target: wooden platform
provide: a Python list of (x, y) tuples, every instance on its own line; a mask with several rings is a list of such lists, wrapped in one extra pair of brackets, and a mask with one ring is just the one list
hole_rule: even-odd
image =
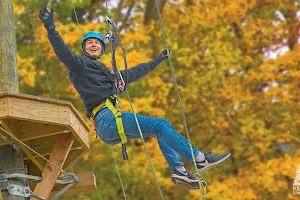
[[(65, 151), (66, 155), (65, 161), (62, 165), (65, 171), (75, 164), (80, 157), (90, 149), (89, 139), (88, 135), (90, 130), (89, 127), (70, 102), (59, 100), (17, 93), (0, 93), (0, 126), (39, 153), (48, 159), (55, 149), (57, 150), (58, 141), (64, 140), (60, 138), (71, 138), (67, 148)], [(25, 147), (21, 145), (19, 145), (24, 155), (25, 164), (28, 168), (28, 174), (33, 175), (42, 176), (42, 171), (44, 171), (47, 163)], [(11, 141), (16, 142), (1, 130), (0, 130), (0, 134), (4, 136)], [(8, 144), (7, 142), (0, 138), (0, 146)]]

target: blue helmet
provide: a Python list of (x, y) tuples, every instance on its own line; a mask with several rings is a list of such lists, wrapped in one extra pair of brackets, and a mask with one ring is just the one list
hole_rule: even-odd
[(85, 41), (90, 38), (94, 38), (99, 39), (102, 47), (101, 52), (101, 56), (104, 52), (105, 50), (105, 42), (104, 38), (100, 33), (96, 32), (87, 32), (89, 33), (85, 34), (82, 40), (82, 49), (84, 53), (85, 51)]

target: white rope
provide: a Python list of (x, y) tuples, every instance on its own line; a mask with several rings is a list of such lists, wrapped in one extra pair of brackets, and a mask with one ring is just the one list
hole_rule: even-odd
[(33, 17), (29, 9), (28, 1), (26, 0), (25, 1), (25, 3), (27, 11), (31, 25), (33, 32), (37, 47), (39, 54), (43, 69), (44, 69), (47, 82), (50, 94), (50, 97), (53, 98), (53, 96), (52, 87), (51, 87), (49, 79), (45, 65), (44, 60), (41, 54), (41, 49), (39, 44), (39, 40), (38, 40), (34, 26)]
[[(162, 200), (164, 200), (164, 199), (161, 188), (158, 181), (157, 177), (155, 173), (154, 167), (151, 160), (150, 155), (147, 148), (140, 126), (138, 120), (136, 116), (136, 114), (132, 105), (132, 102), (127, 88), (126, 92), (128, 99), (130, 103), (132, 112), (134, 115), (135, 120), (139, 131), (140, 136), (143, 142), (144, 147), (147, 157), (148, 160), (150, 164), (151, 169), (155, 179), (156, 183), (157, 186)], [(127, 68), (126, 55), (126, 53), (123, 47), (121, 47), (123, 51), (124, 55), (124, 60), (126, 68)], [(108, 11), (107, 0), (106, 3), (106, 14), (108, 17)], [(109, 24), (108, 26), (108, 32), (109, 30)], [(112, 47), (112, 45), (109, 46)]]
[(116, 168), (120, 182), (122, 190), (124, 197), (125, 200), (127, 200), (126, 195), (122, 181), (121, 175), (119, 169), (116, 158), (114, 152), (113, 146), (111, 145), (112, 154), (113, 156), (116, 167)]
[[(184, 125), (185, 130), (189, 144), (190, 149), (192, 156), (194, 166), (197, 173), (196, 174), (196, 175), (200, 189), (201, 195), (202, 193), (202, 198), (205, 200), (204, 192), (203, 190), (201, 181), (199, 177), (204, 181), (206, 186), (207, 186), (206, 182), (200, 174), (200, 173), (197, 172), (197, 168), (195, 156), (192, 147), (190, 137), (188, 130), (186, 119), (185, 115), (181, 98), (175, 74), (174, 69), (171, 58), (171, 56), (170, 54), (168, 58), (172, 74), (174, 81), (175, 86), (178, 98), (180, 104), (180, 108)], [(160, 22), (161, 30), (162, 28), (162, 33), (165, 45), (168, 52), (170, 52), (169, 49), (167, 41), (163, 23), (162, 21), (162, 17), (160, 12), (158, 0), (155, 0), (156, 7)]]

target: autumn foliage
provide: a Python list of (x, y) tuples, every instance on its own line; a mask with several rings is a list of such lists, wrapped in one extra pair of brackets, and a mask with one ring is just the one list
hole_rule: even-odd
[[(300, 164), (299, 138), (300, 134), (300, 55), (299, 35), (300, 19), (299, 11), (300, 3), (294, 0), (204, 0), (170, 1), (162, 0), (160, 4), (168, 45), (171, 50), (171, 56), (192, 142), (196, 146), (203, 152), (210, 151), (219, 152), (230, 151), (232, 155), (228, 161), (203, 175), (208, 182), (211, 192), (206, 195), (206, 199), (223, 200), (273, 200), (298, 199), (293, 193), (293, 180), (296, 170)], [(38, 18), (38, 12), (44, 1), (27, 1), (33, 18), (29, 18), (24, 1), (16, 0), (14, 6), (17, 39), (20, 92), (24, 93), (49, 97), (49, 90), (46, 79), (47, 74), (55, 98), (71, 101), (84, 117), (84, 107), (78, 94), (70, 83), (66, 68), (59, 62), (48, 41), (46, 31)], [(155, 7), (154, 0), (121, 0), (119, 1), (107, 1), (110, 15), (117, 23), (119, 34), (119, 39), (125, 48), (129, 67), (148, 61), (155, 57), (165, 46)], [(156, 70), (143, 79), (130, 85), (128, 89), (136, 112), (141, 114), (167, 118), (184, 137), (185, 133), (173, 77), (168, 61), (164, 61)], [(64, 199), (124, 199), (110, 146), (101, 142), (99, 138), (95, 139), (96, 134), (93, 130), (90, 137), (92, 141), (92, 149), (73, 169), (77, 172), (93, 170), (97, 177), (98, 191), (61, 198)], [(127, 199), (161, 199), (142, 144), (141, 140), (134, 140), (128, 145), (129, 161), (122, 161), (119, 144), (113, 148), (118, 162)], [(155, 138), (150, 138), (145, 140), (165, 199), (201, 199), (201, 193), (173, 185), (170, 179), (171, 172), (159, 149)], [(69, 47), (77, 54), (81, 54), (81, 36), (72, 7), (71, 0), (55, 1), (51, 2), (55, 10), (55, 21), (57, 29)], [(104, 18), (106, 11), (105, 0), (73, 0), (79, 20), (81, 32), (96, 31), (106, 34), (107, 28)], [(121, 105), (123, 112), (132, 110), (125, 94), (121, 99)], [(124, 69), (122, 50), (117, 50), (117, 63), (120, 69)], [(111, 67), (111, 55), (108, 47), (102, 61)], [(32, 23), (41, 49), (37, 49)], [(187, 163), (187, 168), (193, 170), (193, 166)]]

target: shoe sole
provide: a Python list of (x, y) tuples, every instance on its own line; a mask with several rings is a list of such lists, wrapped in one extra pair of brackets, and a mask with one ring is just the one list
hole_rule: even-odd
[(196, 170), (200, 173), (203, 173), (213, 168), (214, 167), (215, 167), (222, 163), (226, 160), (231, 156), (231, 153), (230, 153), (225, 157), (223, 158), (218, 161), (213, 163), (209, 163), (204, 167), (200, 169)]
[[(187, 181), (183, 179), (173, 175), (171, 178), (172, 182), (176, 185), (184, 186), (190, 189), (195, 190), (200, 189), (198, 181), (190, 182)], [(201, 183), (204, 184), (204, 182)]]

